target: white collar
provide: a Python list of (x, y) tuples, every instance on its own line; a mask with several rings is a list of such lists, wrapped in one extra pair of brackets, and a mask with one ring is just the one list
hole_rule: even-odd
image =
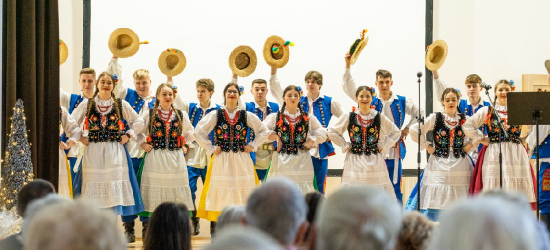
[(466, 99), (467, 103), (467, 105), (472, 106), (474, 109), (478, 107), (482, 107), (484, 106), (484, 102), (482, 98), (480, 96), (480, 100), (478, 104), (476, 105), (472, 104), (469, 99), (470, 98)]
[(210, 106), (207, 108), (206, 109), (201, 106), (200, 103), (201, 102), (198, 102), (196, 103), (197, 107), (203, 110), (205, 110), (212, 109), (217, 107), (215, 103), (211, 101), (210, 102)]
[(374, 119), (374, 117), (379, 113), (376, 110), (372, 109), (370, 111), (368, 115), (365, 115), (367, 116), (361, 114), (359, 109), (356, 109), (355, 113), (360, 116), (365, 119), (370, 119), (368, 120)]
[(392, 92), (394, 91), (392, 91), (389, 99), (387, 100), (382, 99), (380, 95), (379, 99), (383, 102), (393, 102), (394, 100), (398, 100), (398, 99), (397, 95)]

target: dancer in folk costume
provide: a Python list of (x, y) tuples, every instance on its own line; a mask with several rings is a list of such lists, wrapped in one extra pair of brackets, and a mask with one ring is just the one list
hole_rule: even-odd
[[(82, 137), (80, 141), (86, 146), (79, 171), (75, 179), (80, 178), (81, 182), (75, 181), (75, 192), (95, 202), (98, 207), (105, 208), (114, 208), (117, 214), (124, 216), (137, 214), (144, 209), (137, 181), (129, 155), (124, 144), (135, 135), (135, 131), (141, 131), (144, 127), (144, 122), (127, 102), (116, 97), (112, 91), (118, 80), (118, 76), (103, 72), (98, 77), (94, 98), (84, 100), (71, 116), (80, 124), (84, 121), (84, 130), (88, 131), (87, 137)], [(128, 122), (130, 129), (125, 131), (123, 120)]]
[(193, 127), (189, 121), (187, 114), (174, 108), (172, 104), (177, 92), (170, 85), (163, 83), (158, 88), (155, 95), (156, 101), (153, 109), (146, 111), (142, 117), (145, 122), (145, 129), (142, 134), (138, 135), (136, 141), (146, 153), (142, 165), (139, 170), (140, 188), (146, 212), (140, 213), (147, 217), (150, 217), (155, 208), (163, 202), (176, 202), (181, 203), (192, 209), (193, 205), (187, 170), (187, 165), (184, 154), (187, 150), (187, 143), (194, 141), (193, 132)]
[(64, 107), (60, 107), (60, 136), (69, 134), (69, 136), (64, 143), (61, 139), (59, 146), (59, 169), (58, 190), (58, 194), (67, 197), (73, 197), (72, 188), (72, 176), (71, 174), (72, 170), (69, 163), (65, 150), (68, 150), (75, 145), (81, 137), (82, 132), (78, 125), (75, 121), (70, 115)]
[[(224, 108), (208, 114), (200, 121), (195, 130), (195, 139), (199, 145), (207, 150), (208, 154), (214, 153), (207, 173), (206, 182), (203, 188), (197, 215), (202, 218), (215, 222), (223, 209), (229, 205), (245, 205), (248, 197), (259, 182), (255, 172), (252, 160), (249, 153), (267, 140), (269, 132), (256, 115), (238, 108), (240, 94), (238, 85), (230, 82), (224, 89)], [(255, 136), (254, 142), (246, 143), (249, 128), (253, 129)], [(209, 133), (214, 130), (214, 147), (209, 139)]]
[[(201, 178), (203, 185), (206, 179), (207, 167), (210, 160), (210, 155), (205, 148), (199, 146), (198, 142), (194, 141), (188, 144), (189, 148), (186, 154), (188, 167), (189, 187), (190, 185), (193, 204), (192, 215), (191, 219), (193, 224), (193, 235), (198, 235), (200, 232), (200, 219), (197, 215), (196, 197), (197, 185), (199, 177)], [(195, 127), (208, 114), (221, 108), (220, 104), (216, 104), (210, 100), (215, 90), (214, 82), (210, 79), (204, 78), (198, 80), (196, 83), (197, 102), (187, 103), (181, 98), (175, 98), (173, 105), (174, 107), (188, 113), (191, 124)], [(209, 136), (209, 140), (214, 144), (214, 135), (213, 131), (210, 131)], [(173, 85), (173, 79), (171, 76), (167, 76), (167, 83)]]
[[(502, 151), (502, 188), (506, 191), (516, 191), (525, 194), (534, 207), (536, 206), (535, 185), (534, 174), (530, 164), (528, 154), (522, 143), (525, 138), (521, 138), (521, 127), (518, 125), (510, 125), (507, 121), (508, 117), (507, 108), (507, 94), (515, 89), (514, 84), (506, 80), (500, 80), (495, 85), (495, 102), (493, 106), (482, 108), (466, 121), (463, 126), (464, 132), (468, 137), (485, 145), (480, 152), (472, 177), (472, 181), (470, 187), (470, 192), (476, 194), (482, 191), (500, 187), (499, 140)], [(483, 124), (489, 137), (484, 137), (483, 132), (478, 129)], [(507, 135), (501, 130), (498, 124), (499, 118), (502, 122)], [(528, 132), (525, 134), (530, 135), (532, 126), (527, 126)]]
[[(301, 97), (300, 104), (305, 112), (311, 117), (315, 116), (325, 129), (329, 124), (332, 116), (340, 117), (344, 113), (340, 104), (331, 97), (320, 94), (320, 90), (323, 84), (323, 77), (321, 73), (317, 71), (309, 71), (305, 77), (305, 83), (307, 91), (306, 95)], [(317, 184), (317, 190), (322, 193), (325, 193), (325, 182), (328, 170), (328, 157), (335, 154), (334, 152), (334, 148), (331, 142), (327, 140), (310, 150)], [(272, 91), (272, 95), (277, 102), (281, 105), (284, 103), (283, 96), (283, 90), (277, 76), (277, 68), (272, 66), (271, 70), (270, 87)]]
[[(392, 183), (391, 183), (383, 153), (390, 149), (399, 139), (401, 132), (393, 122), (383, 114), (371, 108), (372, 97), (376, 95), (374, 88), (366, 86), (360, 86), (356, 92), (356, 99), (359, 109), (353, 111), (345, 114), (338, 118), (335, 124), (329, 127), (328, 136), (337, 145), (341, 147), (346, 156), (343, 168), (341, 187), (346, 187), (360, 185), (366, 185), (375, 186), (385, 190), (393, 197), (396, 198)], [(349, 132), (350, 142), (346, 141), (343, 135)]]
[(283, 96), (284, 104), (279, 112), (271, 114), (265, 119), (264, 123), (271, 132), (269, 139), (277, 142), (277, 149), (273, 154), (271, 160), (271, 165), (268, 171), (268, 178), (276, 176), (284, 176), (297, 183), (300, 189), (304, 195), (317, 189), (314, 185), (314, 169), (309, 149), (317, 147), (318, 144), (325, 142), (327, 138), (327, 134), (326, 130), (314, 116), (309, 116), (302, 108), (300, 104), (301, 94), (301, 89), (294, 85), (289, 85), (283, 92)]
[[(469, 117), (476, 113), (481, 108), (490, 106), (490, 102), (482, 100), (480, 93), (482, 89), (482, 79), (476, 74), (471, 74), (466, 77), (465, 82), (466, 89), (467, 91), (468, 99), (461, 98), (459, 102), (458, 107), (460, 113), (464, 114)], [(439, 77), (438, 70), (432, 71), (435, 82), (435, 95), (438, 97), (442, 95), (447, 86)], [(484, 144), (477, 143), (473, 143), (475, 147), (475, 144), (479, 145), (472, 150), (468, 153), (475, 163), (476, 163), (479, 152)], [(480, 129), (485, 135), (488, 133), (484, 130), (484, 126), (481, 126)]]
[[(120, 80), (113, 90), (113, 93), (118, 97), (128, 102), (136, 113), (142, 117), (148, 110), (152, 109), (155, 102), (155, 98), (150, 89), (151, 85), (150, 72), (146, 69), (136, 69), (133, 74), (133, 81), (135, 89), (128, 88), (123, 86), (123, 79)], [(130, 155), (135, 175), (137, 176), (139, 167), (142, 163), (145, 152), (134, 140), (129, 140), (126, 146)], [(135, 241), (134, 224), (134, 220), (139, 216), (135, 215), (121, 216), (127, 239), (130, 243)], [(107, 68), (106, 72), (120, 76), (122, 78), (123, 75), (123, 67), (118, 62), (118, 57), (114, 54)], [(140, 220), (142, 223), (142, 231), (144, 235), (146, 228), (149, 217), (141, 216)], [(125, 124), (125, 129), (128, 130), (129, 128), (127, 124)]]
[[(418, 108), (414, 102), (409, 98), (393, 93), (390, 88), (393, 86), (392, 74), (386, 70), (381, 69), (376, 72), (376, 80), (375, 85), (377, 86), (379, 95), (374, 97), (371, 104), (377, 112), (384, 114), (388, 118), (393, 121), (396, 126), (401, 130), (401, 136), (399, 141), (394, 146), (384, 153), (384, 157), (388, 168), (389, 175), (395, 190), (395, 194), (399, 202), (402, 202), (401, 182), (402, 172), (402, 159), (404, 159), (406, 154), (406, 150), (404, 142), (409, 133), (409, 127), (416, 123), (414, 117), (418, 116)], [(357, 88), (350, 72), (350, 56), (348, 52), (345, 57), (346, 69), (343, 79), (343, 88), (345, 93), (354, 101)], [(405, 118), (406, 114), (413, 118), (405, 125)]]
[[(421, 128), (422, 134), (419, 142), (418, 142), (419, 126), (417, 123), (411, 127), (412, 140), (420, 144), (422, 149), (426, 149), (431, 155), (425, 168), (420, 180), (420, 211), (427, 215), (431, 220), (437, 221), (441, 210), (447, 209), (453, 202), (467, 196), (471, 179), (473, 168), (473, 163), (468, 154), (474, 147), (469, 138), (465, 136), (463, 125), (466, 121), (466, 116), (460, 112), (458, 108), (459, 102), (461, 96), (459, 91), (452, 88), (448, 88), (443, 91), (441, 98), (441, 102), (444, 107), (444, 112), (436, 112), (429, 115), (425, 121)], [(418, 191), (415, 186), (406, 205), (406, 209), (413, 210), (417, 208), (417, 199)], [(434, 146), (430, 146), (430, 142), (426, 142), (425, 135), (431, 130), (433, 130), (434, 136)]]
[[(548, 229), (550, 230), (550, 125), (539, 125), (539, 149), (538, 147), (539, 155), (540, 168), (539, 175), (539, 181), (540, 209), (541, 220), (545, 223)], [(533, 151), (531, 159), (536, 159), (536, 138), (536, 133), (532, 132), (528, 137), (527, 140), (530, 149), (533, 149)], [(548, 76), (548, 86), (550, 89), (550, 73)], [(550, 72), (550, 60), (547, 63), (549, 74)]]
[[(244, 107), (246, 111), (251, 112), (257, 115), (259, 119), (263, 121), (271, 114), (277, 113), (279, 110), (279, 104), (274, 102), (268, 102), (266, 98), (268, 91), (267, 81), (263, 79), (256, 79), (252, 81), (251, 89), (251, 93), (254, 97), (254, 101), (244, 103)], [(251, 152), (251, 157), (254, 163), (258, 178), (262, 181), (265, 179), (268, 169), (271, 163), (272, 156), (274, 149), (274, 143), (268, 142), (259, 146), (256, 152)], [(237, 74), (233, 74), (232, 82), (237, 83)], [(254, 140), (254, 135), (251, 131), (249, 141)], [(242, 104), (239, 108), (243, 108)]]
[[(83, 68), (79, 74), (79, 82), (82, 93), (80, 94), (73, 94), (65, 92), (64, 90), (60, 88), (60, 105), (68, 111), (69, 115), (81, 104), (83, 100), (88, 99), (93, 97), (94, 93), (94, 88), (96, 84), (96, 73), (94, 69), (90, 68)], [(84, 149), (84, 145), (78, 141), (69, 149), (65, 149), (66, 154), (70, 165), (71, 173), (71, 177), (74, 178), (74, 173), (77, 157), (81, 154)], [(61, 142), (67, 142), (68, 138), (65, 134), (61, 134)]]

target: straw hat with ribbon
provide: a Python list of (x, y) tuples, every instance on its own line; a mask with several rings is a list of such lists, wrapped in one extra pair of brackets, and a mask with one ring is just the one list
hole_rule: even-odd
[(68, 55), (68, 47), (64, 41), (60, 39), (59, 40), (59, 52), (60, 58), (59, 63), (60, 65), (67, 61)]
[(263, 55), (265, 60), (267, 64), (273, 67), (280, 68), (284, 67), (288, 63), (289, 57), (289, 46), (294, 46), (293, 42), (283, 40), (281, 37), (274, 35), (267, 38), (263, 48)]
[(233, 73), (241, 77), (244, 77), (248, 76), (254, 72), (257, 65), (257, 59), (255, 51), (249, 46), (242, 45), (235, 48), (231, 53), (229, 57), (229, 66)]
[(120, 58), (125, 58), (133, 56), (139, 49), (140, 44), (148, 44), (148, 41), (139, 42), (139, 39), (136, 33), (134, 33), (131, 29), (127, 28), (119, 28), (112, 32), (109, 38), (108, 43), (109, 48), (113, 55)]
[(365, 29), (360, 33), (360, 38), (355, 40), (355, 41), (350, 47), (349, 53), (350, 57), (350, 64), (354, 65), (359, 56), (361, 52), (367, 44), (369, 39), (369, 36), (365, 37), (366, 32), (369, 30)]
[(425, 59), (425, 64), (427, 68), (431, 71), (433, 71), (437, 70), (442, 66), (445, 61), (446, 57), (448, 53), (448, 48), (447, 43), (443, 40), (437, 40), (427, 47), (427, 49)]
[(547, 70), (549, 75), (550, 73), (550, 60), (546, 60), (545, 63), (545, 67)]
[(160, 55), (158, 59), (158, 67), (162, 73), (168, 76), (175, 76), (179, 74), (183, 71), (186, 66), (186, 58), (182, 51), (174, 48), (169, 48), (163, 51)]

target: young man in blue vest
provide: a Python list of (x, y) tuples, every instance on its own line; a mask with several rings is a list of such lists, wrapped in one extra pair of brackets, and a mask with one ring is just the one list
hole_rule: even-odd
[[(94, 69), (89, 68), (85, 68), (80, 71), (79, 80), (78, 80), (81, 87), (82, 94), (71, 94), (66, 92), (60, 88), (60, 106), (66, 108), (70, 115), (79, 105), (84, 99), (88, 99), (92, 97), (94, 93), (94, 89), (96, 82), (96, 73)], [(72, 171), (77, 160), (80, 150), (85, 147), (78, 141), (70, 150), (66, 150), (70, 166), (71, 171), (72, 179), (74, 179), (74, 171)], [(66, 142), (68, 138), (66, 138), (64, 133), (60, 141)]]
[[(388, 170), (394, 189), (397, 199), (402, 203), (401, 181), (402, 177), (402, 159), (404, 159), (406, 154), (406, 150), (404, 142), (409, 133), (409, 127), (417, 122), (415, 118), (418, 114), (418, 108), (414, 102), (409, 98), (395, 94), (390, 90), (393, 85), (392, 74), (386, 70), (381, 69), (376, 72), (376, 80), (375, 84), (378, 89), (377, 96), (373, 96), (371, 104), (375, 110), (382, 113), (391, 120), (393, 120), (397, 127), (401, 129), (401, 138), (395, 146), (390, 149), (386, 156), (386, 163)], [(356, 101), (355, 95), (357, 88), (350, 72), (350, 58), (347, 54), (345, 58), (346, 66), (346, 70), (343, 79), (343, 85), (344, 91), (352, 100)], [(408, 124), (404, 124), (406, 114), (409, 115), (411, 118)]]
[[(489, 102), (482, 100), (480, 93), (483, 88), (481, 87), (482, 79), (476, 74), (472, 74), (467, 76), (465, 82), (468, 98), (469, 99), (465, 99), (461, 98), (458, 107), (459, 111), (469, 117), (476, 113), (480, 108), (487, 106), (491, 106)], [(443, 81), (439, 79), (439, 75), (437, 69), (436, 71), (432, 71), (435, 82), (435, 98), (440, 99), (443, 93), (447, 86)], [(477, 147), (473, 147), (469, 154), (473, 161), (477, 162), (478, 153), (481, 149), (483, 145), (480, 143)], [(479, 129), (483, 130), (484, 125)], [(483, 131), (485, 135), (487, 133)]]
[[(326, 128), (329, 124), (332, 116), (340, 117), (344, 112), (341, 107), (341, 105), (330, 97), (325, 95), (320, 95), (320, 90), (323, 84), (322, 79), (322, 74), (316, 71), (309, 71), (305, 77), (305, 82), (307, 93), (307, 95), (302, 96), (300, 101), (302, 109), (311, 115), (313, 114), (321, 123)], [(311, 155), (314, 168), (314, 173), (318, 191), (324, 194), (325, 192), (325, 183), (328, 170), (328, 156), (334, 155), (334, 148), (331, 142), (327, 138), (326, 142), (319, 144), (319, 146), (310, 150)], [(277, 78), (277, 68), (272, 67), (271, 72), (270, 87), (272, 91), (272, 94), (276, 101), (281, 105), (284, 103), (283, 98), (283, 90)]]
[[(212, 102), (211, 98), (214, 92), (215, 88), (214, 82), (210, 79), (203, 78), (205, 79), (199, 79), (196, 83), (196, 90), (198, 103), (187, 103), (180, 98), (174, 99), (174, 108), (187, 112), (191, 123), (195, 128), (200, 120), (210, 112), (220, 109), (221, 106)], [(192, 212), (193, 231), (193, 235), (198, 235), (200, 232), (200, 218), (196, 216), (196, 200), (197, 183), (199, 176), (204, 184), (207, 171), (207, 166), (210, 160), (210, 155), (207, 155), (206, 150), (200, 147), (196, 142), (192, 142), (186, 154), (189, 182), (193, 201), (195, 208)], [(173, 85), (173, 79), (169, 75), (167, 78), (167, 83)], [(213, 131), (209, 136), (211, 141), (214, 143)], [(211, 231), (215, 224), (211, 222)]]
[[(263, 79), (256, 79), (252, 81), (251, 90), (250, 90), (254, 98), (254, 102), (245, 102), (245, 110), (251, 112), (257, 115), (259, 119), (263, 121), (266, 117), (272, 113), (275, 113), (279, 111), (279, 105), (274, 102), (268, 102), (266, 98), (268, 91), (267, 81)], [(274, 144), (271, 142), (265, 143), (254, 152), (249, 152), (254, 163), (257, 175), (260, 181), (264, 180), (271, 161), (271, 156), (274, 149)], [(231, 82), (237, 83), (238, 76), (234, 74)], [(254, 139), (253, 131), (251, 131), (248, 141), (250, 141)]]
[[(151, 81), (149, 71), (145, 69), (138, 69), (133, 73), (133, 77), (135, 89), (127, 88), (123, 86), (122, 67), (118, 62), (118, 57), (113, 56), (109, 65), (106, 71), (111, 74), (117, 74), (121, 80), (116, 85), (113, 91), (117, 98), (120, 98), (128, 102), (136, 112), (141, 116), (148, 110), (153, 108), (155, 103), (155, 98), (150, 89), (151, 85)], [(125, 144), (130, 155), (132, 162), (134, 171), (137, 176), (141, 162), (142, 162), (145, 152), (134, 140), (130, 140)], [(137, 215), (132, 216), (122, 216), (122, 221), (125, 228), (125, 234), (129, 242), (135, 242), (134, 221), (137, 217)], [(142, 232), (144, 236), (146, 230), (149, 217), (144, 217), (140, 216), (140, 221), (142, 221), (143, 228)]]
[[(550, 229), (550, 125), (539, 125), (539, 160), (540, 164), (539, 181), (540, 185), (539, 186), (540, 207), (539, 207), (541, 219), (546, 225), (549, 231)], [(533, 150), (532, 159), (536, 159), (536, 134), (533, 130), (527, 139), (530, 149)], [(548, 86), (550, 89), (550, 74), (548, 76)], [(550, 64), (548, 68), (549, 74), (550, 72)]]

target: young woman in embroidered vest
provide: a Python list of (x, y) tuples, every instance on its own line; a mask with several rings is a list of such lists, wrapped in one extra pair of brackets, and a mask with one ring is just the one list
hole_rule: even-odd
[[(367, 86), (360, 86), (356, 92), (356, 98), (359, 109), (345, 114), (338, 118), (335, 124), (329, 127), (328, 133), (330, 140), (342, 148), (343, 152), (347, 153), (344, 164), (341, 187), (346, 187), (360, 185), (367, 185), (379, 187), (387, 191), (392, 197), (396, 198), (393, 186), (389, 177), (387, 166), (382, 152), (389, 150), (399, 140), (401, 133), (398, 127), (388, 118), (383, 114), (371, 108), (371, 104), (375, 89)], [(349, 132), (350, 142), (345, 141), (343, 134)]]
[[(95, 202), (99, 207), (108, 208), (114, 207), (115, 211), (120, 215), (133, 215), (143, 211), (143, 205), (137, 181), (127, 149), (124, 145), (137, 131), (141, 131), (144, 127), (144, 122), (127, 102), (116, 97), (112, 91), (118, 80), (118, 76), (104, 72), (99, 75), (94, 97), (89, 99), (85, 99), (72, 114), (78, 125), (84, 121), (84, 130), (88, 131), (87, 137), (82, 137), (80, 141), (86, 146), (79, 171), (81, 178), (81, 186), (75, 188), (75, 192)], [(127, 121), (131, 129), (124, 131), (123, 119)], [(76, 185), (80, 185), (77, 181)]]
[(68, 112), (64, 107), (60, 107), (60, 139), (64, 134), (69, 136), (66, 141), (60, 140), (59, 149), (59, 169), (58, 190), (58, 194), (67, 197), (72, 197), (72, 176), (71, 174), (72, 170), (69, 163), (65, 150), (70, 150), (81, 137), (82, 132), (78, 125)]
[(298, 184), (303, 194), (314, 191), (318, 188), (314, 184), (314, 169), (309, 149), (315, 147), (319, 144), (326, 141), (327, 137), (327, 131), (316, 118), (315, 116), (310, 116), (302, 110), (300, 103), (301, 93), (301, 89), (294, 85), (289, 85), (283, 92), (284, 103), (281, 110), (276, 113), (270, 114), (264, 121), (264, 123), (270, 131), (269, 139), (273, 141), (277, 141), (277, 149), (273, 154), (271, 158), (271, 165), (268, 171), (268, 178), (275, 176), (283, 176), (287, 177)]
[[(474, 194), (487, 190), (500, 187), (499, 140), (501, 141), (502, 153), (502, 188), (506, 191), (517, 191), (525, 194), (535, 209), (536, 205), (536, 197), (534, 191), (535, 186), (534, 174), (530, 165), (528, 154), (525, 148), (522, 144), (525, 138), (521, 138), (521, 127), (517, 125), (511, 125), (507, 123), (507, 93), (516, 89), (508, 80), (501, 80), (495, 84), (495, 103), (490, 107), (484, 107), (471, 116), (464, 125), (464, 131), (467, 136), (485, 145), (480, 151), (473, 175), (470, 187), (470, 192)], [(499, 128), (498, 121), (499, 117), (508, 133), (506, 134)], [(481, 125), (485, 126), (488, 136), (484, 138), (483, 133), (478, 129)], [(528, 132), (528, 136), (533, 126), (527, 126)]]
[(170, 85), (163, 83), (157, 88), (156, 95), (156, 101), (153, 109), (145, 112), (142, 117), (145, 122), (145, 129), (142, 133), (138, 135), (136, 141), (146, 153), (143, 163), (139, 170), (140, 187), (145, 208), (145, 212), (140, 214), (145, 216), (150, 217), (155, 208), (164, 202), (174, 202), (181, 203), (192, 209), (193, 205), (189, 183), (186, 160), (184, 154), (187, 150), (186, 144), (194, 141), (193, 132), (193, 127), (188, 118), (187, 114), (173, 107), (173, 101), (176, 96), (176, 92)]
[[(195, 139), (201, 147), (206, 148), (209, 154), (214, 153), (213, 157), (207, 171), (206, 182), (203, 188), (198, 210), (197, 216), (215, 222), (223, 209), (229, 205), (245, 205), (248, 197), (259, 182), (249, 153), (267, 140), (269, 132), (256, 115), (238, 108), (238, 101), (241, 94), (237, 84), (229, 83), (224, 89), (224, 107), (208, 114), (197, 124), (195, 132)], [(254, 140), (246, 145), (247, 134), (250, 127), (256, 135)], [(214, 129), (214, 146), (207, 135)]]
[[(429, 115), (425, 121), (421, 128), (422, 135), (419, 143), (418, 141), (419, 125), (416, 124), (411, 127), (411, 137), (414, 141), (421, 144), (421, 148), (427, 150), (431, 155), (428, 160), (428, 163), (421, 177), (420, 198), (420, 210), (432, 220), (437, 221), (440, 211), (447, 208), (455, 201), (468, 196), (468, 191), (473, 169), (473, 162), (467, 154), (473, 149), (473, 145), (464, 133), (463, 125), (466, 121), (466, 116), (459, 111), (458, 106), (460, 98), (460, 93), (456, 90), (452, 88), (448, 88), (443, 91), (441, 98), (442, 105), (444, 106), (444, 112), (436, 112)], [(406, 209), (412, 210), (417, 208), (417, 197), (418, 193), (415, 188), (407, 201)], [(431, 142), (426, 142), (425, 135), (429, 130), (433, 130), (434, 140), (434, 146), (430, 146)]]

